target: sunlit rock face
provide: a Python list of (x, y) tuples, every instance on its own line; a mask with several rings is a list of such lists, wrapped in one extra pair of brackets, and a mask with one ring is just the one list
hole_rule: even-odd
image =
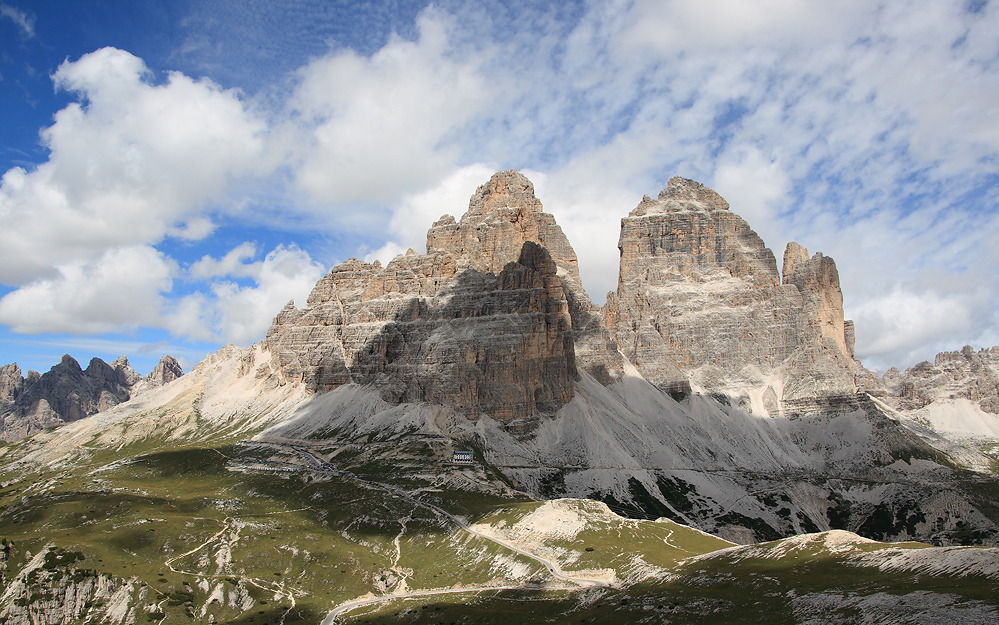
[(931, 403), (959, 399), (966, 399), (975, 404), (984, 412), (999, 414), (999, 347), (993, 347), (977, 351), (966, 345), (961, 351), (937, 353), (933, 363), (925, 361), (907, 369), (903, 374), (893, 366), (884, 376), (886, 401), (895, 408), (903, 410), (919, 409)]
[(289, 304), (276, 318), (266, 338), (269, 349), (276, 354), (284, 379), (303, 382), (313, 391), (324, 392), (349, 383), (375, 385), (386, 402), (430, 402), (448, 406), (471, 419), (483, 414), (504, 423), (514, 432), (530, 432), (542, 416), (551, 416), (572, 399), (579, 366), (608, 382), (622, 375), (623, 362), (594, 305), (581, 288), (575, 253), (552, 216), (544, 212), (529, 180), (515, 171), (499, 172), (473, 195), (468, 212), (458, 221), (444, 215), (428, 232), (427, 254), (408, 253), (397, 257), (384, 267), (352, 259), (336, 267), (316, 285), (303, 310)]
[(772, 252), (743, 219), (729, 209), (729, 204), (715, 191), (691, 180), (674, 176), (655, 201), (647, 196), (622, 222), (619, 244), (621, 259), (618, 290), (609, 294), (604, 318), (622, 350), (647, 379), (668, 392), (682, 393), (694, 388), (726, 394), (754, 413), (797, 415), (844, 402), (855, 409), (855, 364), (852, 357), (852, 324), (844, 321), (838, 275), (833, 259), (817, 254), (810, 259), (806, 249), (792, 241), (785, 252), (783, 281)]

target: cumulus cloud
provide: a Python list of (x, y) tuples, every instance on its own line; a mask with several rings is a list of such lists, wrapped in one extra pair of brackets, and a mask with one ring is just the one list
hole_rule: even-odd
[[(219, 340), (244, 345), (262, 339), (275, 314), (291, 299), (303, 306), (309, 293), (324, 272), (324, 268), (313, 260), (306, 252), (296, 247), (279, 246), (270, 252), (260, 261), (249, 262), (256, 256), (255, 245), (244, 242), (219, 259), (204, 257), (192, 265), (189, 271), (192, 276), (200, 278), (213, 278), (208, 293), (198, 292), (185, 296), (178, 303), (174, 312), (165, 318), (165, 326), (178, 334), (199, 339)], [(250, 278), (253, 284), (243, 285), (231, 279), (238, 277)]]
[(265, 123), (250, 113), (235, 92), (223, 90), (213, 83), (172, 72), (164, 84), (155, 85), (143, 61), (126, 52), (109, 47), (62, 64), (53, 76), (56, 86), (81, 98), (55, 114), (55, 123), (41, 132), (42, 140), (50, 152), (49, 160), (30, 172), (18, 167), (5, 173), (0, 184), (0, 281), (16, 285), (53, 274), (55, 266), (93, 261), (112, 247), (157, 243), (170, 233), (190, 239), (208, 235), (213, 230), (206, 214), (213, 202), (224, 202), (226, 189), (234, 177), (267, 170), (264, 148)]
[(891, 366), (911, 364), (919, 360), (932, 359), (932, 352), (958, 349), (977, 334), (975, 327), (983, 310), (976, 298), (962, 294), (942, 294), (932, 291), (917, 292), (899, 287), (885, 295), (867, 300), (854, 308), (855, 322), (864, 329), (862, 349), (858, 354), (870, 368), (883, 371)]
[(426, 232), (436, 220), (447, 213), (458, 219), (467, 211), (469, 201), (478, 186), (487, 182), (495, 170), (483, 164), (474, 164), (455, 170), (434, 186), (405, 196), (393, 207), (386, 234), (391, 237), (382, 247), (364, 256), (367, 262), (378, 260), (385, 264), (409, 249), (422, 253), (426, 252)]
[(255, 277), (259, 275), (262, 263), (244, 263), (245, 260), (253, 259), (257, 253), (256, 244), (249, 242), (244, 242), (230, 251), (219, 259), (206, 255), (191, 265), (188, 271), (193, 278), (200, 279), (206, 279), (229, 276), (238, 277)]
[(55, 267), (55, 276), (35, 281), (4, 296), (0, 301), (0, 322), (21, 333), (60, 332), (86, 334), (117, 331), (145, 326), (158, 326), (164, 305), (164, 294), (171, 290), (176, 269), (175, 263), (151, 246), (112, 247), (93, 260), (71, 262)]
[[(300, 276), (317, 274), (306, 259), (311, 274), (287, 269), (289, 254), (300, 260), (301, 252), (280, 248), (259, 262), (244, 265), (240, 261), (255, 254), (255, 248), (247, 243), (219, 260), (207, 258), (194, 264), (188, 275), (203, 280), (229, 275), (256, 281), (209, 300), (196, 313), (214, 318), (237, 313), (243, 322), (216, 321), (214, 329), (177, 322), (178, 316), (192, 311), (188, 301), (173, 310), (179, 296), (172, 291), (179, 273), (178, 263), (155, 248), (166, 236), (194, 242), (210, 236), (216, 228), (213, 216), (226, 212), (232, 182), (240, 177), (269, 172), (278, 162), (267, 153), (268, 125), (234, 91), (224, 90), (208, 80), (196, 80), (175, 72), (158, 84), (141, 59), (121, 50), (105, 48), (61, 64), (53, 76), (56, 87), (80, 98), (57, 113), (53, 124), (40, 132), (50, 158), (31, 172), (19, 167), (5, 172), (0, 187), (0, 281), (16, 287), (0, 301), (0, 321), (16, 332), (100, 333), (145, 327), (174, 328), (183, 337), (245, 339), (246, 311), (219, 310), (220, 302), (233, 300), (237, 292), (249, 305), (257, 293), (284, 294), (300, 286)], [(274, 284), (275, 275), (289, 278), (285, 285)]]
[(768, 158), (755, 146), (738, 146), (720, 158), (715, 175), (714, 188), (725, 197), (730, 204), (738, 207), (739, 214), (745, 218), (775, 252), (779, 258), (783, 251), (783, 237), (782, 227), (777, 218), (779, 211), (786, 206), (791, 185), (791, 180), (777, 160)]
[(452, 134), (493, 101), (493, 87), (478, 70), (483, 60), (475, 52), (451, 48), (448, 18), (433, 10), (424, 11), (417, 23), (419, 38), (414, 42), (395, 37), (369, 58), (346, 48), (314, 60), (298, 71), (300, 81), (290, 103), (306, 134), (300, 163), (295, 169), (298, 184), (317, 201), (332, 204), (362, 200), (386, 203), (397, 199), (403, 193), (416, 191), (448, 175), (460, 153)]

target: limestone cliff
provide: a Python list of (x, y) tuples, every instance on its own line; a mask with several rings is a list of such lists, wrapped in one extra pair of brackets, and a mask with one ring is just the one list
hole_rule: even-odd
[(852, 354), (852, 325), (843, 320), (842, 295), (834, 261), (819, 254), (809, 259), (807, 250), (796, 243), (789, 244), (784, 259), (784, 277), (782, 281), (772, 252), (742, 218), (730, 211), (728, 203), (713, 190), (691, 180), (673, 177), (655, 201), (647, 196), (622, 222), (619, 246), (621, 257), (618, 292), (609, 294), (604, 318), (624, 353), (652, 383), (671, 393), (686, 392), (691, 384), (705, 391), (728, 394), (749, 412), (792, 415), (828, 407), (832, 403), (849, 400), (856, 392)]
[(599, 320), (599, 308), (593, 305), (580, 286), (575, 253), (550, 214), (544, 213), (529, 181), (516, 171), (500, 172), (473, 194), (468, 212), (458, 221), (444, 215), (428, 232), (427, 255), (410, 252), (395, 258), (385, 267), (352, 259), (337, 266), (317, 284), (301, 311), (290, 304), (277, 316), (267, 336), (267, 346), (276, 356), (282, 378), (306, 383), (311, 391), (322, 392), (350, 383), (375, 385), (386, 402), (426, 402), (451, 406), (458, 413), (474, 419), (483, 414), (503, 422), (514, 432), (532, 431), (541, 416), (553, 415), (572, 398), (578, 365), (608, 381), (620, 375), (623, 365), (615, 345)]

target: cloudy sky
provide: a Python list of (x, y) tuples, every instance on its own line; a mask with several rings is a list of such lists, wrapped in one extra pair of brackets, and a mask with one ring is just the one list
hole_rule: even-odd
[(779, 260), (790, 239), (837, 260), (848, 318), (856, 320), (858, 354), (870, 368), (905, 367), (943, 350), (999, 345), (999, 1), (753, 0), (557, 2), (365, 2), (229, 0), (144, 0), (113, 2), (3, 0), (0, 4), (0, 336), (0, 360), (44, 372), (66, 351), (81, 360), (125, 354), (144, 373), (165, 353), (175, 354), (187, 369), (222, 344), (261, 341), (273, 316), (290, 298), (301, 304), (318, 278), (346, 257), (387, 260), (410, 247), (424, 252), (426, 229), (444, 213), (461, 216), (473, 191), (497, 169), (525, 171), (577, 250), (586, 289), (599, 303), (617, 284), (619, 219), (676, 173), (711, 185), (760, 233)]

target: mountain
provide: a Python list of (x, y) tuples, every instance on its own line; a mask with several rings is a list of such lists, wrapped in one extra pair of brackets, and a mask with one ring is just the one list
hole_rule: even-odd
[(543, 213), (529, 181), (517, 172), (503, 172), (478, 189), (460, 223), (447, 215), (433, 225), (427, 236), (427, 253), (399, 255), (385, 267), (352, 259), (338, 266), (317, 284), (302, 311), (289, 304), (277, 317), (267, 336), (267, 348), (276, 354), (282, 381), (303, 383), (311, 390), (324, 393), (350, 383), (376, 389), (380, 398), (391, 403), (428, 402), (446, 407), (467, 421), (487, 418), (519, 436), (527, 436), (572, 400), (581, 371), (594, 373), (606, 382), (621, 376), (624, 362), (599, 319), (599, 311), (581, 288), (575, 253), (550, 214)]
[(147, 389), (161, 386), (183, 375), (182, 368), (172, 356), (164, 356), (149, 374), (143, 377), (131, 368), (126, 357), (122, 355), (110, 365), (99, 358), (93, 358), (85, 371), (70, 355), (64, 355), (59, 363), (43, 375), (31, 370), (25, 378), (16, 363), (0, 366), (0, 438), (10, 441), (22, 438), (47, 427), (81, 419), (126, 401)]
[(745, 411), (763, 416), (792, 415), (822, 412), (839, 405), (857, 409), (855, 378), (861, 366), (853, 360), (852, 322), (844, 321), (841, 290), (834, 260), (818, 253), (810, 259), (806, 248), (790, 242), (784, 254), (783, 280), (772, 252), (742, 218), (732, 212), (727, 202), (711, 189), (693, 181), (674, 176), (655, 201), (647, 196), (622, 222), (620, 242), (621, 260), (618, 291), (608, 294), (605, 319), (626, 356), (650, 382), (668, 392), (697, 391), (726, 394)]
[(428, 231), (427, 254), (406, 253), (384, 267), (352, 259), (335, 268), (315, 287), (303, 310), (288, 304), (267, 334), (266, 348), (275, 354), (282, 383), (300, 383), (323, 395), (291, 421), (273, 424), (263, 435), (302, 439), (378, 437), (415, 430), (453, 437), (479, 450), (484, 460), (537, 497), (592, 497), (639, 518), (666, 516), (743, 543), (802, 533), (844, 527), (879, 540), (997, 541), (994, 485), (982, 491), (977, 477), (946, 454), (954, 451), (894, 412), (886, 385), (853, 358), (852, 324), (843, 319), (842, 295), (834, 260), (792, 242), (785, 250), (782, 279), (771, 251), (715, 191), (675, 176), (655, 201), (647, 197), (622, 221), (620, 281), (603, 310), (593, 304), (579, 282), (576, 254), (523, 175), (511, 171), (498, 173), (472, 196), (468, 212), (458, 221), (446, 215)]
[[(789, 243), (780, 274), (773, 253), (718, 193), (693, 181), (674, 177), (655, 201), (647, 197), (622, 221), (620, 285), (601, 308), (582, 289), (575, 251), (524, 175), (499, 172), (475, 192), (463, 217), (444, 216), (430, 227), (425, 255), (412, 250), (384, 265), (348, 259), (319, 281), (301, 309), (290, 302), (276, 317), (263, 342), (246, 349), (227, 346), (172, 382), (142, 387), (116, 362), (102, 378), (61, 363), (64, 378), (128, 387), (128, 400), (0, 447), (0, 619), (9, 622), (340, 622), (731, 622), (855, 622), (993, 622), (998, 614), (999, 420), (994, 411), (997, 349), (955, 352), (880, 379), (854, 358), (852, 324), (843, 318), (841, 286), (833, 259)], [(0, 376), (0, 397), (14, 405), (43, 379), (7, 366)], [(473, 464), (450, 462), (456, 450), (472, 450)]]

